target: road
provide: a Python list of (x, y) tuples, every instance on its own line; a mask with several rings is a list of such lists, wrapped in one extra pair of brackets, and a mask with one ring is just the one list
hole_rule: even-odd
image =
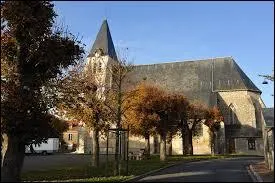
[(136, 181), (147, 182), (252, 182), (252, 181), (247, 171), (246, 166), (252, 163), (258, 162), (264, 159), (261, 157), (241, 157), (239, 158), (234, 158), (217, 160), (213, 160), (194, 162), (180, 164), (166, 169), (161, 170), (143, 178)]
[[(91, 163), (92, 155), (82, 154), (53, 154), (51, 155), (45, 155), (47, 156), (39, 155), (31, 155), (25, 156), (22, 172), (32, 171), (37, 170), (44, 170), (56, 168), (60, 167), (69, 166), (87, 165)], [(100, 155), (100, 162), (104, 162), (106, 159), (106, 155)], [(110, 159), (114, 158), (111, 154), (109, 158)]]

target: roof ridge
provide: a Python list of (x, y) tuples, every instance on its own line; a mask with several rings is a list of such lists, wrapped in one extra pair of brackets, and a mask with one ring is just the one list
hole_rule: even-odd
[(208, 58), (204, 59), (190, 60), (177, 61), (165, 62), (157, 63), (147, 64), (143, 64), (133, 65), (135, 66), (139, 66), (154, 65), (166, 64), (179, 63), (194, 62), (204, 61), (208, 61), (216, 59), (227, 59), (225, 58), (233, 59), (233, 57), (231, 56), (226, 56), (224, 57), (220, 57)]

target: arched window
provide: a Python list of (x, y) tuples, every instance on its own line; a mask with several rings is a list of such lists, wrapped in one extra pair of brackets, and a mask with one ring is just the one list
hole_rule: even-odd
[(100, 61), (98, 64), (98, 72), (100, 73), (102, 70), (102, 63)]
[(229, 106), (229, 123), (232, 125), (237, 124), (236, 114), (236, 110), (233, 104), (231, 103)]
[(97, 70), (96, 66), (97, 67), (96, 61), (93, 65), (93, 73), (96, 73), (96, 68)]

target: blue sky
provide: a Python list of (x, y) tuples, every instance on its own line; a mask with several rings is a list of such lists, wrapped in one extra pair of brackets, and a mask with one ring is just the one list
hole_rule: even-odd
[(182, 1), (168, 2), (170, 1), (151, 2), (123, 1), (117, 2), (97, 1), (99, 2), (85, 1), (54, 1), (56, 11), (58, 15), (57, 21), (67, 25), (71, 32), (84, 38), (81, 40), (87, 45), (86, 50), (90, 49), (95, 39), (104, 18), (107, 18), (114, 43), (117, 49), (123, 50), (127, 47), (129, 49), (128, 54), (131, 60), (136, 64), (145, 64), (189, 60), (218, 57), (232, 56), (238, 64), (248, 76), (262, 92), (262, 97), (267, 107), (274, 107), (274, 97), (272, 96), (274, 88), (274, 84), (270, 81), (268, 85), (262, 85), (263, 79), (257, 74), (271, 74), (274, 67), (274, 2), (239, 2), (235, 1), (229, 2), (192, 2)]

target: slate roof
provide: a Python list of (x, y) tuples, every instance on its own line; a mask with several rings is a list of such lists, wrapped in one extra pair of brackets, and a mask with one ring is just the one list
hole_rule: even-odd
[(215, 95), (212, 91), (232, 91), (241, 90), (252, 91), (262, 93), (241, 69), (233, 59), (232, 57), (224, 57), (222, 58), (217, 58), (200, 60), (190, 61), (175, 62), (154, 64), (148, 65), (136, 65), (133, 71), (129, 74), (131, 82), (135, 84), (145, 79), (147, 82), (155, 84), (169, 90), (169, 91), (181, 93), (185, 95), (192, 100), (199, 100), (210, 106), (214, 106), (216, 98)]
[(265, 120), (265, 125), (268, 129), (270, 127), (274, 127), (274, 108), (263, 108), (262, 111), (263, 111), (263, 115)]
[[(232, 57), (224, 57), (222, 58), (213, 58), (200, 60), (176, 62), (154, 64), (148, 65), (136, 65), (133, 71), (129, 74), (132, 84), (136, 84), (146, 78), (147, 81), (174, 92), (182, 93), (192, 100), (199, 100), (210, 106), (215, 105), (217, 98), (215, 91), (233, 91), (240, 90), (251, 91), (261, 93), (261, 92), (242, 70), (234, 60)], [(117, 61), (117, 57), (112, 39), (107, 21), (108, 20), (104, 20), (91, 50), (89, 56), (93, 56), (95, 50), (99, 48), (103, 49), (104, 54), (109, 56)]]
[(104, 55), (108, 55), (115, 60), (117, 60), (117, 56), (116, 53), (112, 39), (108, 24), (107, 20), (104, 20), (98, 33), (96, 39), (88, 56), (89, 57), (93, 56), (93, 55), (97, 49), (101, 48), (103, 51)]

